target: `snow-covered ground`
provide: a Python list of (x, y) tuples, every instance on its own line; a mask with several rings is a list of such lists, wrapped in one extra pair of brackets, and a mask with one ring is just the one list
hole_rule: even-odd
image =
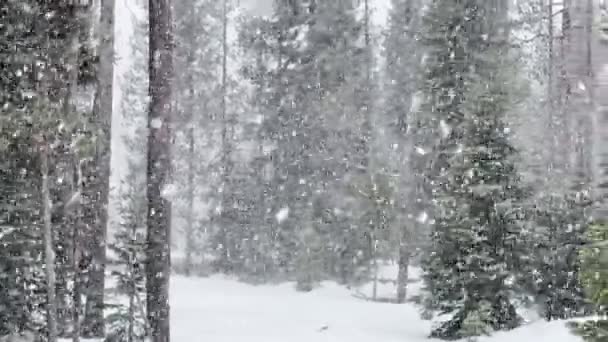
[[(205, 278), (187, 278), (175, 276), (171, 282), (172, 340), (178, 342), (330, 342), (408, 342), (431, 341), (427, 338), (432, 323), (420, 319), (418, 308), (413, 304), (402, 305), (372, 302), (353, 297), (356, 291), (371, 294), (371, 287), (366, 286), (358, 290), (350, 290), (329, 282), (310, 293), (300, 293), (295, 291), (293, 284), (254, 286), (245, 284), (220, 276)], [(511, 332), (498, 333), (490, 337), (481, 337), (478, 342), (534, 342), (541, 341), (564, 342), (581, 342), (579, 338), (571, 335), (563, 322), (549, 322), (538, 321)], [(379, 287), (379, 297), (394, 295), (392, 285), (384, 284)], [(409, 292), (414, 295), (418, 287), (414, 283)]]

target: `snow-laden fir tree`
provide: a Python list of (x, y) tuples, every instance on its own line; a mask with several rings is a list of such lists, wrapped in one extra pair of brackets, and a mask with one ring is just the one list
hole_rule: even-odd
[[(55, 255), (58, 251), (57, 236), (65, 237), (59, 227), (79, 197), (74, 193), (73, 170), (92, 139), (85, 132), (87, 109), (73, 107), (77, 86), (91, 82), (90, 49), (81, 40), (82, 27), (77, 16), (78, 9), (70, 4), (52, 2), (10, 1), (0, 11), (2, 22), (2, 51), (13, 51), (9, 54), (1, 54), (1, 124), (0, 135), (2, 154), (7, 156), (2, 164), (2, 202), (0, 213), (3, 242), (2, 265), (9, 268), (4, 272), (7, 281), (0, 287), (10, 296), (5, 297), (7, 309), (3, 310), (2, 333), (17, 333), (34, 330), (47, 335), (49, 341), (55, 341), (58, 336), (56, 282), (56, 263)], [(43, 310), (47, 311), (46, 325), (42, 325)], [(47, 279), (41, 278), (43, 270)]]
[(605, 224), (598, 224), (590, 227), (588, 231), (588, 241), (587, 245), (581, 252), (581, 279), (586, 291), (587, 297), (594, 307), (593, 313), (595, 317), (582, 324), (575, 326), (576, 332), (583, 337), (585, 341), (594, 342), (603, 342), (608, 340), (608, 226)]
[[(174, 259), (174, 265), (189, 274), (195, 271), (196, 266), (200, 267), (200, 257), (203, 247), (202, 232), (209, 227), (202, 221), (207, 218), (203, 210), (198, 210), (202, 203), (212, 207), (216, 206), (221, 196), (217, 193), (221, 191), (219, 172), (219, 162), (221, 149), (214, 148), (220, 144), (220, 134), (222, 123), (221, 107), (222, 89), (222, 1), (198, 0), (176, 4), (175, 8), (176, 36), (175, 58), (176, 82), (178, 88), (184, 90), (174, 93), (176, 120), (175, 131), (173, 188), (180, 196), (172, 196), (174, 200), (174, 225), (179, 228), (184, 237), (184, 260)], [(221, 262), (226, 264), (230, 261), (222, 257)]]
[(529, 235), (524, 241), (528, 244), (527, 248), (531, 251), (521, 263), (522, 268), (530, 268), (526, 273), (532, 276), (522, 278), (522, 284), (528, 293), (532, 294), (534, 300), (541, 310), (541, 314), (546, 320), (565, 319), (586, 314), (589, 308), (580, 279), (580, 260), (578, 255), (585, 240), (585, 236), (588, 225), (585, 218), (585, 210), (590, 207), (590, 202), (579, 196), (569, 195), (556, 196), (541, 198), (535, 201), (535, 211), (533, 215), (534, 219), (530, 221), (533, 226)]
[(107, 305), (109, 313), (106, 318), (106, 323), (108, 328), (107, 337), (108, 341), (123, 342), (129, 342), (144, 341), (147, 331), (145, 283), (145, 234), (146, 212), (146, 198), (144, 188), (142, 169), (130, 163), (127, 177), (121, 186), (121, 201), (119, 212), (121, 219), (118, 229), (109, 248), (113, 253), (115, 258), (111, 274), (115, 282), (113, 293), (116, 299), (115, 303)]
[[(433, 179), (434, 222), (431, 234), (431, 244), (424, 266), (424, 279), (429, 295), (429, 306), (441, 313), (450, 314), (451, 318), (433, 330), (431, 336), (446, 339), (464, 338), (484, 331), (515, 328), (521, 321), (511, 301), (518, 268), (518, 261), (524, 251), (518, 250), (521, 233), (521, 212), (518, 208), (524, 195), (514, 161), (515, 151), (509, 139), (505, 115), (512, 106), (515, 69), (509, 61), (506, 14), (495, 2), (472, 0), (461, 1), (443, 0), (433, 2), (424, 17), (422, 37), (427, 49), (422, 90), (425, 98), (420, 115), (425, 115), (437, 134), (437, 143), (423, 153), (433, 153), (429, 171)], [(473, 319), (477, 328), (470, 330)], [(479, 323), (487, 328), (479, 329)]]
[(106, 318), (108, 340), (118, 342), (130, 342), (143, 341), (146, 335), (147, 323), (145, 301), (145, 271), (146, 194), (145, 177), (146, 162), (144, 156), (147, 149), (146, 145), (147, 89), (147, 63), (148, 21), (143, 13), (133, 13), (132, 18), (134, 31), (130, 42), (132, 63), (125, 77), (125, 86), (121, 106), (127, 132), (123, 138), (127, 154), (126, 177), (119, 187), (120, 202), (118, 212), (120, 220), (109, 244), (113, 265), (111, 275), (115, 285), (111, 292), (111, 301), (107, 305), (109, 313)]
[[(320, 273), (331, 277), (354, 272), (339, 272), (334, 256), (340, 254), (349, 255), (351, 261), (357, 250), (345, 244), (353, 236), (358, 236), (352, 218), (342, 217), (346, 211), (332, 210), (345, 205), (338, 193), (346, 194), (350, 177), (356, 172), (364, 159), (361, 134), (362, 126), (362, 99), (364, 62), (362, 25), (353, 1), (320, 2), (306, 1), (283, 2), (276, 0), (273, 16), (267, 20), (259, 19), (248, 25), (249, 31), (243, 33), (243, 44), (257, 63), (245, 70), (255, 85), (255, 96), (258, 110), (264, 117), (260, 137), (272, 170), (263, 186), (265, 210), (259, 211), (267, 223), (258, 237), (270, 237), (273, 248), (267, 250), (268, 260), (275, 260), (272, 269), (289, 278), (296, 274), (296, 260), (305, 260), (308, 249), (304, 240), (311, 241), (316, 239), (302, 238), (298, 231), (308, 229), (315, 234), (322, 234), (320, 241), (324, 242), (323, 257), (326, 261)], [(321, 211), (314, 208), (322, 204)]]
[[(44, 275), (42, 266), (43, 254), (41, 216), (35, 213), (41, 209), (42, 203), (39, 193), (40, 183), (38, 158), (27, 147), (33, 144), (32, 136), (35, 129), (22, 120), (22, 112), (33, 113), (36, 82), (27, 71), (31, 65), (25, 58), (16, 58), (12, 56), (32, 57), (26, 46), (35, 46), (38, 42), (38, 37), (25, 34), (32, 27), (19, 24), (30, 22), (37, 13), (28, 11), (14, 2), (9, 2), (0, 12), (0, 20), (4, 21), (1, 29), (0, 48), (3, 52), (13, 50), (12, 54), (0, 54), (3, 67), (0, 70), (0, 153), (3, 157), (0, 163), (0, 327), (0, 336), (27, 331), (34, 331), (40, 329), (43, 322), (34, 321), (34, 316), (42, 310), (45, 302), (45, 291), (34, 284), (44, 284)], [(37, 295), (27, 290), (31, 286), (41, 291)]]

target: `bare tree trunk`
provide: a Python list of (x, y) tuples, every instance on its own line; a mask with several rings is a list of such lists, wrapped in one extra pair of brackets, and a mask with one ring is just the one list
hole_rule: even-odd
[(227, 111), (227, 69), (228, 47), (227, 38), (228, 16), (227, 0), (223, 0), (222, 36), (222, 70), (221, 93), (221, 110), (222, 130), (221, 134), (222, 152), (222, 182), (224, 189), (222, 196), (224, 202), (227, 202), (227, 195), (225, 192), (230, 170), (230, 152), (229, 131), (230, 123), (228, 122)]
[(548, 125), (549, 133), (552, 138), (549, 144), (550, 154), (549, 152), (547, 169), (552, 185), (556, 180), (554, 176), (556, 164), (555, 158), (560, 154), (557, 153), (558, 149), (557, 137), (556, 135), (557, 127), (555, 121), (556, 108), (555, 87), (555, 62), (554, 41), (555, 37), (554, 6), (554, 0), (547, 0), (547, 9), (545, 14), (548, 18), (547, 28), (548, 36), (548, 76), (547, 88), (548, 114)]
[(601, 221), (608, 222), (608, 62), (608, 3), (604, 3), (596, 8), (597, 17), (595, 19), (597, 29), (593, 33), (594, 42), (593, 47), (593, 57), (595, 81), (594, 88), (594, 98), (596, 106), (593, 119), (594, 135), (593, 141), (594, 155), (595, 196), (598, 200), (593, 217)]
[[(194, 87), (194, 79), (192, 73), (187, 76), (188, 97), (185, 104), (189, 122), (187, 128), (186, 135), (188, 146), (188, 161), (186, 199), (187, 203), (186, 224), (186, 238), (184, 270), (187, 276), (191, 275), (193, 266), (193, 255), (195, 247), (194, 207), (195, 187), (194, 181), (195, 177), (195, 170), (197, 163), (195, 156), (195, 123), (196, 117), (194, 111), (195, 92)], [(194, 54), (188, 54), (187, 63), (188, 67), (194, 65)], [(189, 46), (194, 46), (193, 41)], [(195, 33), (191, 32), (193, 37)]]
[(188, 127), (187, 135), (189, 148), (187, 184), (187, 215), (186, 219), (187, 221), (185, 261), (185, 273), (188, 277), (191, 275), (193, 267), (193, 259), (192, 255), (195, 247), (194, 226), (194, 191), (195, 183), (194, 185), (195, 164), (195, 149), (194, 126), (193, 120), (191, 118), (190, 127)]
[[(82, 298), (82, 278), (80, 272), (79, 265), (79, 261), (80, 257), (73, 257), (73, 275), (72, 308), (72, 342), (79, 342), (82, 329), (81, 322)], [(73, 240), (74, 246), (77, 246), (79, 242), (78, 235), (79, 226), (74, 224), (73, 235)]]
[[(74, 220), (71, 220), (72, 232), (71, 230), (72, 246), (72, 263), (71, 268), (72, 272), (71, 276), (73, 284), (71, 295), (72, 342), (80, 342), (81, 326), (82, 294), (82, 279), (81, 270), (79, 264), (82, 257), (82, 251), (84, 246), (79, 245), (83, 242), (79, 238), (80, 231), (84, 228), (83, 222), (84, 216), (84, 212), (80, 203), (78, 203), (73, 216)], [(84, 19), (78, 7), (72, 7), (70, 14), (73, 17), (74, 23), (70, 30), (71, 40), (69, 48), (67, 61), (68, 71), (68, 80), (66, 86), (63, 106), (64, 116), (68, 120), (75, 114), (74, 99), (78, 86), (79, 67), (80, 37)], [(78, 175), (71, 189), (74, 194), (82, 194), (82, 173), (81, 164), (76, 152), (72, 157), (74, 169)], [(64, 207), (64, 214), (68, 214), (67, 213)]]
[(408, 241), (409, 237), (407, 233), (408, 229), (406, 226), (401, 228), (401, 235), (399, 249), (398, 271), (397, 282), (397, 303), (404, 303), (406, 299), (407, 295), (407, 289), (409, 266), (410, 258), (411, 254), (410, 247)]
[(369, 0), (364, 0), (364, 31), (365, 53), (365, 78), (364, 82), (362, 110), (363, 122), (361, 135), (362, 135), (362, 152), (361, 160), (362, 162), (360, 166), (363, 173), (370, 171), (370, 145), (372, 138), (372, 133), (371, 102), (372, 76), (372, 59), (370, 25), (370, 15)]
[(90, 182), (91, 187), (85, 190), (88, 194), (88, 198), (94, 200), (92, 204), (94, 212), (90, 223), (93, 228), (90, 249), (93, 255), (92, 265), (89, 274), (88, 289), (85, 316), (83, 324), (83, 335), (87, 337), (94, 337), (101, 338), (105, 336), (104, 311), (106, 248), (110, 178), (111, 140), (111, 123), (112, 117), (114, 61), (114, 24), (115, 0), (101, 0), (101, 9), (99, 33), (99, 61), (96, 75), (97, 79), (97, 91), (93, 111), (97, 138), (96, 143), (96, 152), (93, 172), (94, 180)]
[(146, 264), (147, 315), (150, 326), (149, 338), (154, 342), (170, 342), (170, 307), (169, 300), (170, 260), (171, 202), (161, 194), (163, 188), (169, 180), (171, 167), (171, 137), (172, 113), (171, 109), (173, 77), (173, 38), (172, 5), (170, 0), (150, 0), (149, 7), (150, 43), (149, 66), (149, 87), (150, 99), (147, 179), (148, 206)]
[[(135, 282), (134, 278), (135, 276), (134, 265), (135, 259), (133, 256), (134, 252), (131, 252), (130, 262), (128, 266), (129, 273), (131, 277), (129, 287), (129, 293), (128, 316), (127, 341), (128, 342), (133, 342), (134, 340), (135, 311), (135, 307), (136, 303), (135, 298), (137, 291)], [(131, 236), (135, 236), (134, 234)]]
[(574, 178), (573, 189), (577, 191), (586, 191), (590, 189), (592, 177), (591, 156), (591, 143), (592, 131), (591, 122), (593, 110), (592, 103), (592, 70), (590, 62), (591, 50), (590, 44), (592, 19), (592, 0), (578, 1), (566, 0), (563, 5), (566, 17), (564, 21), (564, 52), (566, 91), (565, 98), (566, 102), (564, 107), (570, 127), (570, 143), (573, 147), (569, 164), (572, 166), (571, 173)]
[(222, 188), (221, 197), (221, 206), (222, 210), (219, 224), (219, 228), (221, 232), (220, 236), (223, 250), (221, 256), (220, 264), (224, 272), (229, 270), (231, 263), (229, 259), (231, 246), (230, 245), (227, 223), (228, 223), (227, 210), (231, 205), (228, 185), (231, 171), (231, 152), (230, 135), (231, 123), (227, 111), (227, 71), (228, 49), (227, 35), (228, 23), (228, 0), (223, 0), (222, 35), (222, 70), (221, 93), (221, 118), (222, 122), (221, 135), (221, 184)]
[(56, 278), (55, 271), (55, 256), (52, 229), (51, 214), (52, 206), (49, 181), (49, 146), (47, 141), (43, 141), (40, 150), (41, 166), (42, 188), (43, 211), (44, 227), (45, 261), (45, 267), (47, 284), (47, 318), (48, 342), (57, 342), (57, 324), (56, 320), (57, 314), (56, 296), (55, 289)]
[(378, 283), (379, 269), (377, 251), (377, 242), (375, 236), (375, 234), (372, 234), (373, 237), (372, 242), (372, 263), (373, 281), (372, 294), (372, 298), (375, 302), (377, 300), (378, 288)]
[[(87, 258), (82, 234), (86, 233), (84, 230), (85, 226), (84, 221), (84, 212), (82, 204), (78, 204), (75, 215), (76, 219), (73, 223), (72, 230), (73, 249), (72, 260), (73, 283), (72, 300), (72, 342), (79, 342), (82, 331), (81, 317), (82, 311), (83, 279), (83, 271), (84, 259)], [(88, 164), (76, 160), (76, 187), (73, 189), (74, 193), (82, 194), (84, 190), (83, 167)]]

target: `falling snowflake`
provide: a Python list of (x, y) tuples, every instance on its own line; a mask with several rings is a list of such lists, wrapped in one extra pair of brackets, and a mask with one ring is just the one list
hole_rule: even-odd
[(446, 138), (450, 135), (451, 131), (451, 128), (448, 123), (444, 121), (446, 120), (441, 120), (440, 123), (440, 130), (442, 138)]
[(416, 149), (415, 150), (417, 154), (422, 155), (423, 155), (423, 156), (427, 154), (427, 153), (424, 149), (424, 148), (418, 146), (414, 148)]
[(289, 215), (289, 207), (283, 207), (276, 213), (275, 217), (278, 223), (281, 223), (287, 219)]
[(152, 129), (160, 129), (162, 126), (162, 120), (159, 118), (156, 118), (152, 119), (150, 124)]
[(424, 211), (420, 213), (416, 219), (417, 222), (420, 223), (426, 223), (428, 219), (428, 214)]
[(584, 83), (581, 81), (579, 81), (578, 84), (578, 89), (582, 91), (586, 91), (586, 87)]
[(161, 195), (164, 199), (168, 200), (172, 200), (175, 196), (177, 193), (177, 189), (175, 185), (173, 184), (165, 184), (162, 189), (161, 191)]

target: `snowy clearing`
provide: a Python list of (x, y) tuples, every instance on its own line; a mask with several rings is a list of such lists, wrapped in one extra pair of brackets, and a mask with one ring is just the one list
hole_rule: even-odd
[[(174, 276), (171, 283), (172, 323), (172, 340), (179, 342), (322, 342), (326, 341), (345, 342), (406, 342), (433, 341), (427, 338), (432, 323), (420, 319), (418, 308), (412, 304), (399, 305), (373, 302), (355, 298), (355, 292), (369, 293), (369, 286), (353, 291), (326, 281), (321, 288), (309, 293), (296, 292), (293, 284), (254, 286), (241, 283), (225, 277), (215, 276), (208, 278), (189, 278)], [(556, 321), (550, 323), (539, 321), (513, 331), (480, 338), (478, 342), (534, 342), (541, 341), (564, 342), (581, 342), (579, 338), (571, 335), (564, 322)], [(382, 284), (378, 290), (381, 297), (392, 295), (392, 285)], [(410, 287), (412, 293), (416, 293), (417, 283)]]

